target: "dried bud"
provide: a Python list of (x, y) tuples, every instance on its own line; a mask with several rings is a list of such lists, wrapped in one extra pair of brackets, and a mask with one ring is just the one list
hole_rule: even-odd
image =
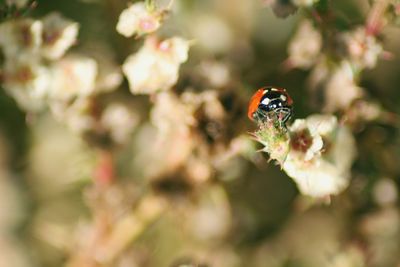
[(262, 124), (261, 123), (259, 130), (254, 133), (256, 140), (261, 143), (264, 147), (262, 151), (269, 153), (271, 159), (277, 160), (279, 164), (283, 164), (288, 154), (289, 150), (289, 134), (286, 128), (283, 127), (272, 120), (269, 120)]

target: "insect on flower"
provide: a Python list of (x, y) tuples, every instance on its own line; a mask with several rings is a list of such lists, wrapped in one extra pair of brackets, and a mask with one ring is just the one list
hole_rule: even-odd
[(289, 120), (292, 114), (292, 107), (293, 101), (284, 88), (280, 88), (270, 87), (269, 86), (258, 89), (251, 99), (249, 105), (248, 112), (248, 116), (250, 120), (255, 121), (259, 124), (271, 121), (274, 122), (278, 122), (281, 127), (286, 127), (285, 123)]

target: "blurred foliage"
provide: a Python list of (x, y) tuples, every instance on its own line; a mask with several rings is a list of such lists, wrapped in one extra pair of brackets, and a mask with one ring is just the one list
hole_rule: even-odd
[[(218, 165), (212, 156), (222, 142), (227, 144), (237, 137), (256, 129), (246, 117), (247, 101), (256, 88), (271, 84), (286, 88), (295, 101), (293, 118), (303, 118), (321, 110), (310, 101), (315, 97), (309, 89), (310, 70), (285, 69), (284, 63), (288, 56), (287, 47), (302, 17), (312, 16), (313, 11), (335, 13), (334, 29), (342, 32), (365, 22), (372, 1), (354, 0), (321, 1), (315, 8), (301, 8), (285, 19), (276, 17), (271, 9), (254, 0), (177, 0), (159, 35), (164, 37), (178, 35), (194, 41), (190, 48), (189, 59), (181, 68), (179, 80), (174, 90), (180, 98), (186, 90), (198, 94), (212, 88), (196, 72), (203, 61), (215, 61), (227, 66), (232, 75), (216, 96), (224, 101), (223, 109), (231, 114), (217, 135), (209, 122), (217, 129), (221, 125), (206, 116), (207, 98), (197, 109), (196, 118), (205, 122), (196, 130), (205, 136), (195, 136), (194, 147), (208, 147), (206, 160), (213, 161), (210, 178), (205, 184), (189, 177), (190, 170), (199, 175), (205, 170), (195, 164), (169, 169), (175, 159), (164, 150), (181, 149), (187, 143), (178, 136), (167, 140), (164, 146), (153, 148), (158, 143), (155, 127), (150, 124), (154, 102), (153, 96), (131, 96), (126, 78), (117, 91), (96, 96), (99, 104), (121, 101), (134, 108), (140, 118), (137, 127), (126, 144), (106, 147), (115, 155), (115, 182), (105, 188), (92, 181), (98, 163), (102, 158), (102, 148), (91, 134), (82, 139), (44, 111), (37, 113), (22, 111), (4, 90), (0, 90), (0, 132), (2, 139), (0, 150), (1, 158), (0, 195), (2, 203), (17, 202), (15, 210), (0, 210), (0, 222), (11, 213), (19, 214), (5, 230), (0, 230), (0, 258), (7, 259), (0, 266), (83, 267), (111, 266), (188, 267), (212, 266), (279, 267), (349, 266), (397, 267), (400, 263), (400, 217), (397, 194), (400, 184), (400, 116), (399, 70), (400, 66), (400, 29), (392, 24), (385, 27), (380, 36), (384, 50), (393, 54), (390, 60), (380, 59), (375, 68), (364, 70), (358, 84), (365, 89), (366, 97), (380, 104), (388, 115), (385, 119), (352, 124), (352, 131), (357, 142), (358, 156), (353, 166), (350, 186), (342, 193), (331, 198), (329, 204), (299, 194), (295, 184), (280, 168), (268, 160), (268, 155), (255, 152), (260, 144), (245, 145), (252, 150), (237, 155)], [(71, 53), (91, 52), (97, 43), (104, 45), (119, 66), (144, 43), (141, 39), (121, 37), (115, 30), (119, 15), (128, 3), (124, 0), (74, 0), (68, 1), (36, 0), (36, 6), (21, 10), (0, 3), (0, 17), (3, 21), (26, 15), (39, 18), (55, 10), (79, 24), (79, 38)], [(111, 233), (111, 239), (94, 241), (104, 246), (97, 250), (87, 245), (98, 232)], [(389, 204), (383, 200), (386, 194), (394, 196)], [(84, 261), (91, 256), (104, 264)], [(167, 169), (166, 174), (157, 173), (159, 167)], [(337, 93), (345, 97), (346, 92), (338, 88)], [(189, 155), (206, 152), (194, 150)], [(341, 116), (345, 112), (337, 110), (336, 115)], [(7, 194), (18, 196), (8, 199)], [(11, 193), (1, 193), (9, 188)]]

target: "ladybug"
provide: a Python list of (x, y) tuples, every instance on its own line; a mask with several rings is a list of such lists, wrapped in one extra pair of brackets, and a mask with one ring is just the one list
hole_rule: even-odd
[(286, 91), (286, 90), (282, 88), (268, 87), (264, 87), (257, 90), (250, 100), (248, 111), (248, 115), (249, 119), (257, 122), (258, 123), (263, 123), (267, 121), (274, 120), (278, 120), (281, 126), (285, 126), (285, 124), (290, 118), (292, 114), (293, 109), (292, 105), (293, 101)]

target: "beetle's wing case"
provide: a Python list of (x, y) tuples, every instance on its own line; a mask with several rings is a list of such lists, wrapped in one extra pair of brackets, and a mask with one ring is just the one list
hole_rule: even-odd
[(248, 116), (250, 120), (253, 120), (253, 115), (257, 110), (261, 100), (265, 92), (264, 88), (260, 88), (262, 89), (257, 90), (255, 94), (252, 97), (249, 104), (248, 112)]

